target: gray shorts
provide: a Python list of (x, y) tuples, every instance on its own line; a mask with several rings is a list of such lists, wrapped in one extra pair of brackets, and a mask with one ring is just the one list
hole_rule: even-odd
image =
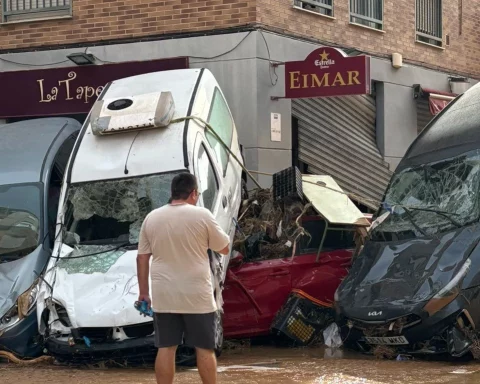
[(155, 346), (158, 348), (163, 348), (181, 345), (185, 338), (185, 345), (192, 347), (210, 350), (215, 350), (215, 312), (204, 314), (184, 314), (162, 313), (154, 313)]

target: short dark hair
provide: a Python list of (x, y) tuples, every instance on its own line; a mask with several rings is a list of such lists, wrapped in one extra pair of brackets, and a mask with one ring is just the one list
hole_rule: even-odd
[(198, 189), (197, 181), (195, 176), (190, 173), (185, 172), (177, 175), (173, 178), (171, 185), (171, 200), (186, 200), (193, 191)]

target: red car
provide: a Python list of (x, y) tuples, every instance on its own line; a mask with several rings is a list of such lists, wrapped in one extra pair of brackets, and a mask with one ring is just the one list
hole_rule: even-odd
[(347, 275), (356, 246), (354, 239), (356, 225), (335, 225), (329, 224), (319, 216), (310, 216), (302, 219), (302, 226), (312, 235), (311, 239), (304, 237), (300, 243), (294, 257), (256, 261), (245, 261), (241, 255), (231, 259), (223, 292), (224, 306), (223, 326), (225, 339), (246, 338), (270, 334), (270, 329), (275, 316), (284, 304), (291, 293), (295, 292), (323, 306), (332, 306), (334, 294), (342, 279)]

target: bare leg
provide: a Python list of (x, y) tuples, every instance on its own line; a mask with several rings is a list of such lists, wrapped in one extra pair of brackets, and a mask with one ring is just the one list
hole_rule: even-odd
[(157, 384), (173, 384), (175, 371), (175, 359), (177, 346), (172, 347), (164, 348), (159, 348), (158, 351), (155, 364), (155, 369)]
[(217, 365), (215, 353), (213, 350), (209, 350), (197, 348), (196, 347), (197, 365), (201, 379), (203, 384), (216, 384), (217, 369)]

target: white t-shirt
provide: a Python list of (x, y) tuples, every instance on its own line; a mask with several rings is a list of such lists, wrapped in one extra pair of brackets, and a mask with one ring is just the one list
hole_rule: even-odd
[(211, 212), (207, 209), (187, 204), (180, 205), (167, 205), (153, 211), (145, 218), (140, 232), (138, 254), (152, 254), (151, 274), (152, 288), (152, 307), (155, 312), (162, 313), (199, 314), (213, 312), (217, 310), (214, 297), (210, 266), (207, 250), (220, 251), (226, 247), (230, 241), (228, 236), (217, 223)]

